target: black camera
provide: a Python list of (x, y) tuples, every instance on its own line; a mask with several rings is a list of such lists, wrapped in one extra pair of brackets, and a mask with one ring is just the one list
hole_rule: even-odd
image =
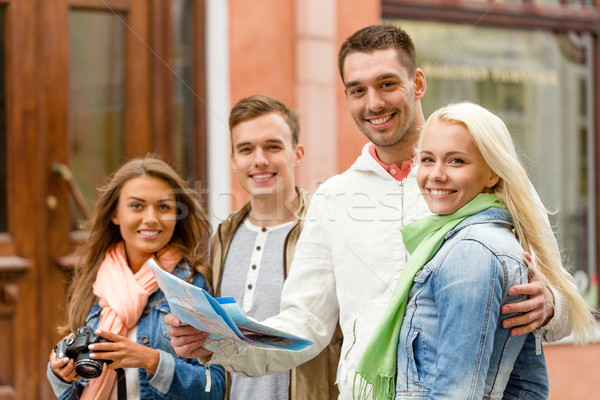
[(89, 379), (97, 377), (101, 375), (104, 362), (107, 364), (113, 361), (107, 360), (99, 360), (89, 359), (90, 351), (87, 347), (91, 344), (103, 342), (109, 342), (109, 340), (101, 337), (94, 334), (93, 330), (88, 326), (83, 326), (78, 328), (74, 337), (69, 337), (62, 340), (54, 347), (57, 359), (67, 357), (75, 360), (75, 371), (80, 377)]

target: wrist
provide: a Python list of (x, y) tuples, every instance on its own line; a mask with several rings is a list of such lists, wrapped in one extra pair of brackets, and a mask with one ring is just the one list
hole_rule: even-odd
[(146, 362), (144, 367), (150, 374), (155, 375), (156, 372), (160, 361), (160, 354), (158, 350), (150, 348), (149, 350), (150, 350), (146, 358)]

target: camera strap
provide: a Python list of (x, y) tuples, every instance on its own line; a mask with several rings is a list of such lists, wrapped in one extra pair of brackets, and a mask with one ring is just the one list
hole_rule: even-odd
[(123, 368), (118, 368), (114, 371), (117, 373), (117, 380), (118, 400), (127, 400), (127, 396), (126, 379), (125, 372)]

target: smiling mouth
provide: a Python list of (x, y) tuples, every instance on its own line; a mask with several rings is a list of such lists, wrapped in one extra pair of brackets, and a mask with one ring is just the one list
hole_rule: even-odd
[(457, 191), (454, 190), (450, 190), (434, 189), (428, 189), (430, 194), (434, 196), (444, 196), (452, 194)]
[(267, 179), (272, 177), (275, 176), (275, 173), (266, 173), (264, 174), (257, 174), (251, 175), (252, 178), (257, 179)]
[(375, 128), (379, 128), (385, 126), (395, 115), (395, 113), (393, 113), (375, 118), (368, 118), (366, 119), (369, 124)]
[(143, 237), (148, 238), (156, 236), (161, 232), (156, 230), (149, 231), (151, 230), (141, 230), (137, 232)]

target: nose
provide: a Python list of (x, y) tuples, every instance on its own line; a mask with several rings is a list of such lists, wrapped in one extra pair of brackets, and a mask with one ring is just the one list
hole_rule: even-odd
[(268, 164), (268, 160), (265, 153), (262, 149), (258, 148), (254, 153), (254, 162), (255, 166), (264, 166)]
[(369, 92), (368, 90), (367, 105), (368, 109), (373, 112), (377, 112), (381, 111), (384, 107), (385, 105), (385, 101), (377, 90), (370, 90)]
[(151, 225), (152, 224), (156, 223), (158, 220), (157, 213), (154, 207), (146, 207), (144, 211), (144, 215), (143, 219), (144, 223)]
[(429, 176), (428, 179), (432, 181), (445, 181), (446, 179), (445, 166), (442, 162), (437, 162), (430, 170)]

